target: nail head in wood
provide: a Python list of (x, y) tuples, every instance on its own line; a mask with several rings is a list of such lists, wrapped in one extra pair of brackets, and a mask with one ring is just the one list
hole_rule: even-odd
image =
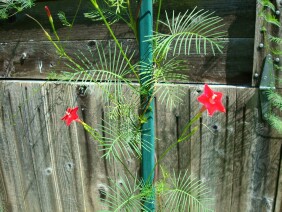
[(262, 43), (260, 43), (259, 46), (260, 49), (264, 47), (264, 44)]

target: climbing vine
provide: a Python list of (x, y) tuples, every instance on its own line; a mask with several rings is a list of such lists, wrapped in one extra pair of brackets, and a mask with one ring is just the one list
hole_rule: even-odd
[[(279, 74), (282, 70), (282, 66), (280, 62), (280, 56), (282, 55), (282, 51), (280, 47), (282, 43), (282, 38), (277, 36), (278, 30), (281, 26), (279, 21), (280, 11), (278, 10), (278, 6), (276, 6), (269, 0), (260, 0), (258, 1), (261, 6), (261, 8), (259, 12), (259, 16), (262, 21), (262, 26), (260, 30), (263, 36), (262, 43), (259, 44), (259, 48), (265, 48), (266, 55), (272, 55), (274, 62), (273, 64), (274, 72)], [(272, 127), (276, 129), (280, 133), (282, 133), (282, 119), (279, 115), (279, 112), (282, 112), (282, 96), (274, 89), (270, 89), (267, 94), (269, 100), (271, 104), (273, 111), (266, 115), (268, 121)], [(282, 79), (278, 77), (275, 77), (276, 83), (281, 83)], [(275, 85), (271, 85), (271, 87), (275, 88)]]

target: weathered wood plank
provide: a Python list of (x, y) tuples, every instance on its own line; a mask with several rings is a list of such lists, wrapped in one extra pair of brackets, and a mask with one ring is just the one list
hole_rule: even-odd
[(49, 111), (49, 116), (48, 123), (50, 131), (48, 137), (50, 138), (49, 143), (51, 151), (51, 158), (54, 175), (54, 183), (57, 184), (57, 191), (60, 198), (60, 207), (64, 210), (66, 209), (72, 211), (87, 211), (86, 199), (86, 189), (85, 184), (84, 169), (82, 165), (81, 150), (80, 151), (81, 143), (85, 144), (85, 140), (84, 136), (80, 136), (77, 131), (77, 125), (73, 125), (67, 128), (64, 123), (60, 119), (60, 114), (64, 114), (67, 107), (72, 107), (76, 100), (76, 91), (74, 87), (69, 86), (48, 84), (45, 88), (46, 106), (47, 111)]
[[(191, 177), (195, 179), (201, 179), (201, 166), (202, 162), (201, 155), (202, 151), (201, 147), (202, 139), (202, 133), (203, 127), (202, 122), (202, 118), (199, 119), (199, 120), (194, 123), (191, 127), (191, 129), (195, 129), (193, 128), (198, 127), (200, 128), (191, 136), (191, 147), (190, 145), (191, 150), (190, 163), (191, 173)], [(197, 98), (203, 90), (201, 85), (196, 85), (198, 86), (193, 86), (190, 90), (190, 120), (194, 118), (200, 110), (200, 105), (198, 101), (197, 102)]]
[[(233, 168), (232, 154), (229, 154), (233, 151), (234, 137), (234, 130), (235, 126), (234, 117), (235, 108), (234, 105), (236, 101), (236, 92), (234, 92), (234, 88), (216, 86), (213, 90), (219, 91), (224, 93), (223, 102), (227, 110), (226, 114), (216, 113), (213, 117), (209, 117), (205, 111), (200, 121), (196, 125), (200, 125), (200, 131), (193, 136), (190, 142), (192, 147), (190, 151), (191, 157), (192, 174), (200, 177), (201, 180), (211, 187), (211, 192), (210, 196), (214, 196), (216, 203), (214, 207), (217, 210), (222, 210), (229, 211), (231, 204), (231, 192), (230, 192), (232, 184)], [(199, 96), (202, 90), (202, 87), (198, 87), (192, 94), (190, 101), (195, 103), (191, 110), (193, 114), (198, 112), (201, 106), (195, 99)]]
[(260, 79), (259, 75), (261, 74), (262, 70), (263, 58), (264, 60), (265, 54), (265, 49), (259, 47), (260, 43), (263, 43), (264, 45), (263, 38), (264, 40), (263, 35), (261, 31), (262, 25), (263, 27), (263, 22), (262, 17), (259, 16), (259, 13), (261, 9), (261, 4), (258, 3), (256, 6), (256, 20), (255, 25), (254, 44), (253, 62), (252, 85), (254, 86), (258, 86)]
[[(182, 134), (185, 127), (187, 123), (189, 123), (191, 119), (190, 115), (191, 111), (190, 98), (190, 86), (188, 86), (184, 88), (185, 94), (182, 99), (183, 99), (183, 102), (179, 103), (178, 108), (176, 115), (176, 119), (178, 139), (181, 134)], [(189, 174), (191, 174), (191, 169), (190, 165), (191, 157), (190, 151), (191, 153), (191, 139), (188, 139), (178, 144), (177, 148), (178, 152), (178, 168), (179, 172), (183, 172), (188, 171)]]
[[(45, 28), (51, 31), (51, 28), (43, 6), (48, 5), (53, 15), (53, 17), (58, 33), (62, 40), (71, 40), (108, 39), (110, 36), (105, 26), (93, 23), (91, 20), (84, 18), (83, 13), (91, 11), (93, 8), (89, 0), (83, 0), (77, 17), (74, 25), (71, 29), (67, 27), (63, 27), (56, 14), (60, 11), (64, 11), (70, 23), (74, 16), (79, 2), (75, 0), (59, 0), (61, 1), (45, 2), (37, 2), (35, 7), (18, 14), (14, 17), (7, 21), (0, 21), (1, 26), (0, 35), (0, 42), (23, 41), (28, 41), (32, 40), (37, 41), (42, 41), (47, 40), (39, 26), (33, 21), (25, 15), (26, 13), (37, 19), (43, 26)], [(251, 0), (245, 1), (234, 1), (223, 0), (219, 2), (217, 1), (182, 1), (175, 0), (171, 1), (164, 1), (162, 5), (162, 14), (164, 14), (164, 10), (167, 10), (170, 16), (172, 10), (185, 12), (188, 9), (192, 10), (196, 5), (200, 9), (215, 11), (215, 14), (223, 18), (224, 28), (228, 33), (228, 37), (247, 38), (254, 38), (255, 8), (255, 1)], [(118, 23), (112, 27), (119, 38), (133, 38), (133, 34), (125, 24)], [(154, 5), (155, 10), (154, 15), (157, 11), (157, 4)]]
[(234, 105), (236, 101), (236, 93), (232, 87), (231, 88), (223, 86), (224, 87), (215, 87), (214, 90), (223, 93), (223, 103), (226, 108), (226, 113), (216, 113), (210, 118), (205, 111), (202, 119), (201, 148), (201, 160), (200, 175), (202, 180), (211, 186), (211, 196), (216, 195), (215, 202), (216, 200), (215, 209), (217, 211), (223, 208), (226, 212), (230, 210), (231, 196), (231, 189), (233, 172), (232, 161), (232, 154), (229, 153), (233, 151), (234, 139), (234, 130), (235, 126), (234, 119)]
[[(253, 39), (228, 39), (224, 45), (223, 54), (218, 53), (214, 56), (209, 52), (205, 55), (199, 55), (195, 54), (195, 46), (192, 46), (191, 55), (178, 57), (178, 59), (184, 60), (184, 70), (181, 72), (189, 77), (189, 82), (209, 82), (225, 84), (240, 84), (251, 85), (251, 77), (252, 63), (251, 56), (253, 53)], [(0, 68), (0, 78), (35, 79), (46, 79), (51, 72), (59, 73), (62, 71), (68, 71), (71, 69), (65, 65), (66, 60), (59, 57), (53, 45), (48, 42), (23, 42), (19, 43), (10, 43), (0, 46)], [(107, 41), (84, 41), (62, 42), (66, 52), (79, 63), (80, 59), (83, 58), (80, 52), (81, 52), (92, 62), (99, 62), (97, 51), (95, 45), (99, 45), (103, 44), (104, 48), (107, 48)], [(137, 48), (135, 40), (124, 40), (121, 40), (122, 44), (129, 49), (128, 55)], [(138, 58), (136, 51), (132, 62), (135, 62)], [(89, 48), (94, 52), (92, 57), (89, 51)], [(115, 46), (112, 43), (112, 48)], [(78, 58), (77, 53), (80, 58)]]
[[(106, 209), (102, 207), (100, 203), (104, 201), (107, 197), (108, 193), (109, 178), (115, 179), (115, 176), (112, 171), (113, 165), (108, 163), (105, 158), (101, 158), (104, 152), (99, 151), (100, 148), (98, 147), (99, 143), (84, 130), (81, 126), (76, 126), (80, 136), (85, 138), (80, 142), (80, 148), (83, 167), (85, 186), (85, 194), (87, 209), (97, 210)], [(78, 94), (77, 103), (80, 107), (81, 119), (86, 123), (98, 130), (100, 132), (102, 132), (101, 126), (104, 118), (104, 114), (105, 106), (102, 101), (103, 97), (103, 93), (98, 87), (94, 89), (88, 86), (83, 87), (83, 85), (77, 87), (76, 91)], [(94, 91), (95, 95), (91, 95)]]
[(215, 170), (221, 169), (221, 173), (215, 172), (216, 183), (216, 187), (215, 191), (217, 195), (216, 202), (216, 212), (223, 208), (227, 211), (231, 211), (231, 206), (232, 192), (230, 192), (232, 188), (233, 180), (233, 154), (232, 154), (234, 147), (234, 143), (236, 138), (235, 131), (235, 124), (236, 102), (236, 93), (234, 87), (225, 87), (220, 89), (225, 97), (223, 103), (226, 108), (226, 113), (225, 122), (217, 121), (221, 125), (219, 129), (217, 125), (212, 125), (211, 128), (218, 132), (214, 133), (221, 135), (221, 139), (217, 142), (218, 144), (216, 149), (216, 153), (218, 153), (214, 156), (219, 158), (219, 161)]
[(277, 186), (276, 190), (277, 192), (276, 194), (274, 203), (275, 203), (274, 207), (275, 211), (281, 211), (282, 209), (282, 200), (281, 202), (282, 196), (282, 158), (281, 160), (282, 156), (282, 147), (280, 147), (280, 163), (279, 174), (276, 187)]
[[(26, 91), (25, 89), (11, 90), (6, 91), (5, 86), (1, 100), (6, 105), (6, 109), (2, 105), (2, 117), (6, 118), (7, 122), (2, 119), (1, 129), (4, 131), (1, 150), (5, 150), (0, 154), (3, 154), (3, 166), (5, 170), (3, 174), (6, 182), (13, 181), (7, 184), (8, 193), (11, 193), (11, 204), (8, 206), (17, 211), (40, 210), (40, 204), (33, 204), (33, 202), (40, 202), (36, 182), (36, 176), (34, 170), (34, 165), (32, 162), (32, 147), (30, 144), (28, 126), (24, 121), (27, 121), (24, 106), (23, 98), (25, 98)], [(23, 103), (20, 105), (16, 104), (19, 102)]]
[(166, 99), (161, 104), (162, 99), (161, 98), (161, 91), (156, 96), (155, 109), (156, 113), (155, 117), (156, 123), (156, 137), (155, 144), (157, 151), (157, 159), (159, 163), (158, 170), (159, 170), (158, 177), (162, 178), (163, 174), (162, 171), (172, 174), (173, 172), (178, 173), (178, 166), (175, 164), (178, 164), (178, 160), (177, 145), (174, 146), (167, 154), (164, 158), (161, 158), (162, 154), (172, 145), (177, 143), (177, 120), (176, 115), (177, 111), (176, 106), (171, 106), (166, 104)]
[[(109, 182), (108, 177), (118, 182), (126, 171), (120, 166), (101, 159), (103, 152), (99, 152), (97, 142), (77, 123), (68, 127), (59, 119), (64, 115), (66, 107), (79, 106), (79, 115), (84, 121), (100, 131), (102, 126), (103, 112), (110, 109), (108, 103), (102, 101), (102, 92), (98, 86), (90, 85), (86, 95), (78, 95), (77, 84), (47, 82), (0, 81), (0, 189), (0, 199), (5, 208), (12, 211), (26, 211), (35, 210), (58, 211), (62, 210), (95, 211), (105, 208), (101, 204), (107, 196)], [(281, 204), (281, 169), (281, 138), (276, 133), (274, 138), (264, 123), (260, 122), (259, 115), (258, 89), (254, 88), (248, 88), (228, 86), (211, 86), (214, 90), (223, 92), (225, 96), (223, 100), (227, 110), (226, 114), (216, 113), (213, 117), (209, 117), (204, 113), (202, 119), (192, 126), (200, 126), (200, 130), (188, 140), (180, 144), (171, 151), (162, 163), (169, 174), (173, 169), (177, 172), (189, 169), (190, 174), (206, 182), (216, 200), (215, 209), (229, 211), (279, 211)], [(176, 141), (186, 122), (196, 114), (201, 106), (196, 99), (202, 91), (202, 85), (182, 85), (186, 92), (183, 105), (177, 105), (171, 110), (158, 100), (156, 104), (157, 114), (157, 154), (160, 155), (172, 142)], [(125, 160), (130, 170), (137, 170), (138, 164), (134, 161)], [(125, 87), (124, 91), (129, 95), (129, 91)], [(106, 195), (102, 195), (102, 191), (106, 191)]]
[[(14, 91), (13, 98), (19, 98), (19, 100), (14, 102), (15, 105), (19, 105), (21, 110), (25, 112), (23, 117), (21, 116), (24, 128), (21, 129), (23, 134), (28, 139), (28, 143), (31, 149), (30, 153), (31, 157), (29, 163), (32, 162), (35, 179), (33, 182), (34, 186), (36, 186), (38, 191), (39, 202), (40, 208), (47, 208), (51, 211), (57, 209), (58, 204), (55, 185), (52, 182), (52, 172), (53, 168), (51, 163), (50, 152), (50, 147), (48, 144), (48, 133), (45, 118), (49, 114), (45, 114), (44, 105), (44, 98), (41, 91), (44, 86), (40, 85), (33, 85), (29, 83), (22, 83), (20, 87), (14, 85), (16, 84), (12, 84), (6, 89)], [(18, 110), (14, 112), (18, 117), (20, 111)], [(20, 95), (21, 91), (25, 91), (24, 95)]]
[(248, 102), (252, 102), (256, 101), (255, 93), (255, 89), (251, 89), (237, 88), (236, 95), (237, 99), (236, 104), (235, 132), (236, 136), (233, 153), (233, 177), (231, 206), (231, 211), (249, 211), (252, 209), (250, 207), (251, 197), (249, 194), (253, 193), (251, 192), (250, 177), (252, 168), (250, 163), (251, 163), (249, 156), (251, 152), (251, 144), (253, 140), (252, 128), (251, 124), (254, 106), (256, 105), (252, 104), (248, 106)]

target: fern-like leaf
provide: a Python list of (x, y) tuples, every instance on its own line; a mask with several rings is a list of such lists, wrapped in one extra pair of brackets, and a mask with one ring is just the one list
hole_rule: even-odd
[(279, 55), (277, 56), (282, 55), (282, 50), (278, 49), (271, 49), (271, 52), (275, 55)]
[[(112, 0), (106, 0), (102, 2), (99, 2), (99, 7), (101, 10), (105, 18), (108, 22), (109, 24), (113, 24), (121, 20), (125, 22), (126, 24), (130, 26), (129, 15), (126, 9), (127, 7), (126, 2), (123, 0), (116, 1), (116, 0), (110, 1)], [(93, 10), (93, 11), (87, 13), (83, 13), (85, 17), (90, 19), (93, 21), (103, 21), (103, 19), (97, 10)]]
[[(134, 86), (128, 78), (128, 75), (132, 73), (129, 67), (128, 63), (119, 50), (116, 45), (111, 44), (109, 41), (105, 46), (102, 44), (97, 43), (94, 50), (88, 49), (88, 55), (81, 51), (76, 54), (76, 58), (79, 62), (75, 64), (69, 63), (66, 65), (73, 71), (64, 72), (62, 76), (66, 81), (67, 77), (70, 80), (80, 81), (80, 83), (89, 82), (99, 83), (102, 82), (106, 82), (106, 86), (101, 87), (105, 94), (103, 97), (105, 100), (118, 102), (119, 97), (120, 93), (118, 92), (122, 83), (123, 83), (129, 86), (133, 92), (138, 93), (138, 89)], [(131, 60), (135, 53), (128, 49), (130, 48), (125, 48), (124, 52), (128, 55), (129, 61)]]
[(268, 0), (259, 0), (258, 2), (264, 7), (266, 7), (270, 9), (274, 12), (275, 12), (275, 6)]
[(155, 92), (158, 97), (158, 102), (159, 100), (162, 104), (164, 103), (170, 110), (183, 102), (183, 98), (186, 93), (183, 87), (183, 86), (172, 84), (167, 83), (163, 83), (159, 85)]
[(277, 116), (278, 115), (272, 114), (268, 114), (267, 119), (269, 123), (273, 128), (277, 130), (277, 132), (282, 133), (282, 119)]
[[(142, 69), (142, 73), (140, 73), (140, 78), (143, 83), (142, 84), (145, 88), (144, 90), (148, 92), (148, 88), (153, 95), (157, 95), (158, 99), (161, 103), (165, 103), (167, 107), (171, 108), (182, 102), (182, 98), (184, 94), (184, 87), (180, 86), (173, 83), (178, 83), (182, 82), (187, 81), (187, 76), (183, 74), (184, 68), (182, 64), (183, 60), (178, 60), (175, 58), (171, 58), (173, 59), (163, 61), (158, 65), (153, 66), (149, 66), (145, 64), (141, 64), (140, 69)], [(147, 76), (152, 76), (151, 78)], [(153, 69), (153, 74), (152, 72)]]
[(14, 14), (20, 12), (25, 9), (32, 7), (34, 4), (34, 0), (0, 0), (0, 19), (6, 19), (12, 14)]
[(57, 14), (60, 21), (61, 21), (62, 25), (69, 27), (73, 26), (71, 25), (73, 24), (69, 23), (66, 17), (64, 12), (62, 11), (61, 11)]
[[(104, 156), (107, 160), (116, 159), (120, 160), (122, 159), (135, 157), (133, 158), (142, 158), (141, 151), (141, 132), (139, 128), (136, 124), (137, 124), (137, 120), (134, 119), (130, 113), (127, 117), (122, 117), (118, 120), (112, 120), (109, 122), (104, 121), (104, 125), (99, 127), (103, 130), (102, 134), (104, 135), (103, 140), (103, 144), (100, 145), (100, 150), (104, 152)], [(149, 151), (151, 149), (151, 145), (148, 141), (143, 141), (142, 146)]]
[(109, 209), (108, 211), (116, 212), (131, 211), (139, 211), (144, 210), (144, 208), (142, 204), (142, 200), (144, 197), (144, 193), (141, 192), (142, 187), (142, 183), (138, 180), (137, 175), (134, 180), (135, 181), (129, 180), (127, 176), (123, 176), (125, 177), (121, 177), (118, 181), (111, 180), (111, 183), (114, 185), (109, 187), (109, 194), (108, 194), (104, 204), (106, 204), (106, 205)]
[(272, 105), (277, 108), (281, 110), (282, 110), (282, 96), (275, 92), (276, 91), (270, 90), (269, 90), (267, 94), (268, 96), (268, 98)]
[(217, 51), (222, 52), (223, 45), (219, 38), (223, 38), (225, 36), (225, 32), (219, 30), (223, 26), (222, 22), (222, 18), (215, 16), (211, 16), (214, 14), (202, 10), (196, 11), (196, 7), (191, 13), (188, 13), (188, 9), (182, 16), (181, 13), (175, 17), (174, 12), (173, 13), (171, 21), (166, 12), (166, 22), (159, 22), (168, 28), (170, 34), (155, 33), (155, 35), (149, 40), (153, 40), (156, 45), (155, 46), (154, 54), (156, 58), (166, 58), (169, 52), (172, 52), (172, 55), (187, 54), (187, 55), (192, 54), (192, 49), (196, 49), (193, 53), (202, 54), (200, 53), (207, 54), (209, 48), (214, 55)]
[(267, 13), (263, 13), (262, 15), (266, 22), (270, 23), (277, 26), (278, 27), (282, 26), (281, 25), (279, 21), (274, 15)]
[(210, 193), (206, 185), (200, 181), (192, 178), (191, 176), (188, 176), (188, 170), (184, 174), (180, 173), (177, 177), (174, 171), (173, 176), (168, 176), (168, 184), (166, 188), (163, 195), (166, 199), (164, 203), (161, 206), (163, 211), (180, 211), (178, 212), (186, 211), (190, 212), (197, 211), (215, 211), (211, 208), (213, 207), (214, 199), (207, 196), (210, 194)]
[[(103, 12), (104, 17), (105, 17), (109, 24), (113, 24), (122, 19), (125, 20), (127, 19), (123, 19), (122, 16), (121, 16), (117, 14), (113, 11), (109, 9), (104, 9)], [(97, 11), (91, 11), (93, 12), (84, 13), (84, 16), (87, 18), (91, 19), (91, 20), (96, 22), (97, 21), (101, 21), (103, 20), (100, 15)]]
[(281, 45), (282, 43), (282, 38), (270, 35), (268, 37), (270, 41), (275, 43), (279, 45)]
[(121, 11), (126, 9), (128, 5), (127, 6), (127, 1), (125, 0), (107, 0), (108, 3), (110, 7), (114, 7), (116, 9), (115, 12), (116, 13), (118, 14), (122, 12)]

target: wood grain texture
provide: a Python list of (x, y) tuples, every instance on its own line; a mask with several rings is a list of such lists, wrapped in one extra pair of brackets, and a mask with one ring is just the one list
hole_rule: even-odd
[[(280, 80), (277, 81), (276, 86), (278, 88), (282, 88), (282, 75), (281, 71), (276, 70), (276, 74), (275, 72), (276, 77)], [(272, 29), (272, 33), (276, 36), (280, 38), (282, 37), (282, 33), (281, 29), (277, 27), (273, 27)], [(282, 63), (281, 64), (282, 59), (281, 55), (276, 55), (275, 54), (274, 59), (278, 59), (279, 60), (278, 64), (276, 61), (275, 64), (281, 67)], [(279, 51), (281, 51), (282, 49), (281, 45), (273, 43), (272, 46), (274, 48), (278, 50)], [(276, 9), (277, 8), (281, 9), (281, 3), (277, 0), (275, 2)], [(277, 19), (278, 19), (281, 24), (282, 22), (282, 17), (280, 16), (278, 16)]]
[[(57, 12), (61, 11), (65, 12), (68, 21), (71, 22), (74, 17), (79, 1), (75, 0), (61, 0), (59, 1), (37, 2), (35, 6), (18, 14), (7, 21), (0, 21), (1, 26), (0, 33), (0, 42), (17, 42), (24, 41), (26, 42), (31, 40), (38, 41), (45, 41), (47, 40), (44, 34), (37, 24), (24, 14), (28, 14), (35, 18), (51, 33), (52, 31), (45, 12), (44, 7), (46, 4), (50, 8), (57, 31), (61, 38), (61, 40), (78, 40), (101, 39), (109, 39), (109, 34), (105, 26), (99, 23), (97, 24), (93, 23), (90, 19), (86, 19), (83, 14), (92, 11), (93, 7), (89, 0), (82, 0), (79, 11), (72, 29), (62, 26), (57, 16)], [(164, 18), (164, 10), (168, 11), (169, 16), (172, 16), (172, 9), (176, 12), (185, 12), (187, 9), (191, 10), (195, 7), (213, 12), (224, 19), (225, 28), (228, 32), (228, 37), (235, 38), (254, 38), (255, 8), (255, 1), (251, 0), (245, 1), (238, 1), (232, 0), (231, 2), (227, 0), (215, 1), (182, 1), (174, 0), (172, 1), (163, 1), (162, 8), (162, 18)], [(133, 33), (128, 28), (126, 24), (119, 23), (112, 26), (118, 38), (133, 38)], [(154, 14), (157, 14), (157, 3), (154, 6)]]
[(258, 86), (260, 81), (260, 79), (259, 75), (261, 75), (263, 67), (263, 62), (265, 55), (266, 57), (265, 49), (259, 47), (260, 43), (264, 43), (264, 39), (263, 34), (261, 31), (261, 29), (263, 25), (263, 21), (259, 14), (261, 10), (261, 5), (258, 3), (256, 6), (256, 20), (255, 25), (254, 44), (253, 62), (252, 85), (254, 86)]
[[(189, 82), (204, 82), (226, 84), (238, 84), (251, 85), (251, 79), (252, 61), (250, 57), (253, 53), (253, 39), (234, 39), (223, 39), (224, 45), (223, 54), (218, 53), (214, 56), (210, 51), (205, 54), (195, 54), (195, 45), (192, 46), (190, 55), (182, 55), (176, 58), (184, 61), (182, 73), (188, 76)], [(46, 79), (52, 72), (59, 73), (63, 71), (70, 71), (70, 68), (66, 66), (66, 59), (60, 58), (52, 44), (49, 42), (21, 42), (19, 43), (10, 43), (0, 46), (0, 68), (0, 78), (35, 79)], [(80, 59), (85, 57), (90, 61), (94, 63), (99, 62), (99, 59), (96, 45), (108, 49), (108, 41), (86, 40), (84, 41), (62, 42), (66, 52), (78, 63), (82, 64)], [(135, 40), (121, 39), (123, 46), (128, 48), (128, 55), (134, 52), (133, 64), (138, 58), (137, 46)], [(111, 41), (111, 51), (115, 45)], [(88, 51), (91, 49), (93, 55)], [(23, 55), (26, 55), (23, 61)]]
[(275, 203), (274, 207), (275, 211), (281, 211), (282, 209), (282, 201), (280, 201), (282, 198), (282, 149), (280, 145), (280, 163), (279, 161), (280, 165), (279, 172), (277, 183), (276, 185), (277, 185), (276, 191)]
[[(177, 146), (171, 149), (164, 158), (161, 158), (166, 150), (172, 145), (176, 144), (178, 138), (177, 135), (178, 134), (177, 129), (177, 119), (176, 115), (177, 111), (177, 106), (171, 106), (167, 105), (165, 99), (163, 104), (159, 103), (163, 100), (159, 97), (162, 95), (160, 91), (156, 96), (155, 102), (156, 108), (155, 107), (156, 113), (155, 117), (156, 123), (156, 135), (155, 144), (157, 151), (157, 159), (160, 163), (158, 177), (162, 178), (163, 174), (168, 173), (172, 174), (173, 172), (178, 173), (178, 157)], [(161, 173), (163, 169), (164, 173)]]
[[(226, 0), (216, 1), (177, 1), (163, 1), (163, 11), (167, 10), (169, 14), (174, 10), (177, 12), (194, 8), (197, 4), (199, 9), (205, 9), (211, 11), (215, 11), (215, 15), (221, 16), (224, 20), (224, 29), (227, 31), (225, 47), (222, 55), (218, 53), (215, 57), (209, 54), (205, 55), (197, 55), (193, 54), (188, 57), (182, 57), (187, 63), (185, 69), (189, 78), (189, 82), (206, 82), (219, 84), (252, 85), (252, 78), (254, 45), (255, 15), (255, 1), (240, 1), (232, 0), (231, 2)], [(41, 29), (31, 20), (22, 13), (16, 16), (15, 22), (11, 23), (1, 21), (0, 38), (0, 78), (5, 78), (46, 79), (48, 72), (55, 71), (69, 70), (64, 65), (65, 60), (59, 58), (54, 48), (48, 41)], [(65, 11), (67, 17), (71, 19), (75, 15), (74, 5), (79, 3), (74, 0), (68, 1), (67, 0), (47, 2), (51, 11), (60, 36), (63, 44), (70, 53), (71, 57), (78, 50), (85, 52), (88, 44), (92, 45), (94, 41), (105, 40), (112, 39), (104, 25), (100, 23), (93, 23), (83, 17), (82, 13), (89, 11), (92, 7), (89, 1), (83, 0), (77, 19), (73, 28), (61, 27), (55, 14), (61, 10)], [(26, 12), (36, 18), (51, 35), (52, 33), (44, 9), (45, 2), (39, 2), (36, 6)], [(135, 42), (133, 35), (125, 24), (119, 23), (115, 23), (112, 27), (118, 38), (130, 44), (130, 48), (137, 49), (136, 45), (132, 46), (131, 44)], [(157, 5), (153, 6), (156, 10)]]
[[(0, 206), (9, 211), (84, 211), (106, 209), (101, 203), (107, 198), (109, 178), (118, 182), (126, 172), (120, 165), (112, 163), (102, 158), (103, 152), (99, 152), (98, 143), (76, 123), (67, 128), (60, 119), (64, 114), (66, 107), (79, 105), (79, 117), (99, 131), (102, 130), (104, 113), (110, 109), (110, 101), (106, 104), (102, 100), (102, 92), (98, 86), (90, 85), (87, 90), (86, 94), (79, 93), (78, 84), (57, 83), (53, 82), (1, 81), (0, 86), (0, 180)], [(223, 101), (227, 109), (226, 113), (217, 113), (212, 117), (208, 117), (205, 112), (201, 119), (193, 125), (201, 128), (189, 139), (177, 145), (160, 164), (169, 173), (186, 171), (194, 177), (206, 182), (211, 191), (211, 195), (215, 197), (215, 209), (227, 211), (279, 211), (281, 207), (281, 138), (276, 133), (274, 138), (267, 127), (259, 118), (258, 90), (254, 88), (249, 88), (230, 86), (212, 86), (213, 90), (224, 92)], [(156, 107), (157, 111), (156, 134), (158, 138), (156, 148), (158, 156), (171, 144), (176, 140), (187, 123), (198, 111), (201, 106), (196, 100), (202, 91), (202, 85), (182, 85), (185, 92), (183, 104), (175, 105), (171, 109), (159, 101), (157, 96)], [(139, 166), (136, 160), (124, 160), (130, 170), (138, 172)], [(162, 171), (159, 167), (159, 176), (161, 179)], [(130, 93), (127, 87), (123, 92)]]

